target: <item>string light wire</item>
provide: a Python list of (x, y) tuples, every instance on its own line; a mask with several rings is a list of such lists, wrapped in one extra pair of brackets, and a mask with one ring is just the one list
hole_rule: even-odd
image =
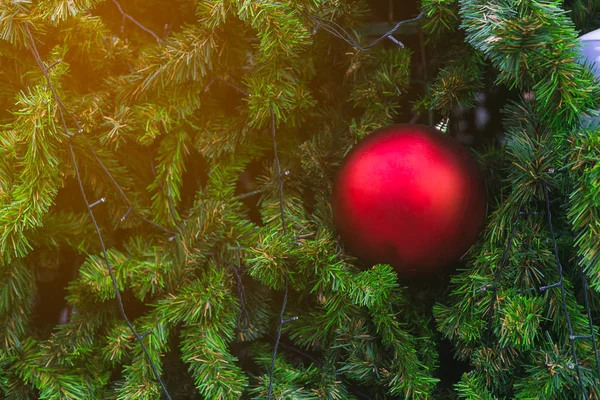
[[(288, 322), (290, 322), (298, 319), (297, 317), (293, 317), (288, 320), (284, 320), (283, 317), (286, 307), (288, 298), (289, 281), (287, 272), (285, 275), (284, 290), (284, 295), (280, 311), (278, 325), (278, 329), (273, 352), (272, 354), (271, 367), (269, 373), (269, 381), (267, 397), (270, 400), (272, 395), (273, 385), (273, 376), (278, 348), (281, 338), (283, 325)], [(280, 217), (282, 225), (282, 231), (285, 236), (287, 232), (285, 219), (283, 189), (283, 178), (277, 150), (276, 131), (275, 114), (272, 104), (270, 107), (271, 125), (271, 133), (273, 148), (276, 172), (278, 178), (279, 194)]]
[(315, 24), (313, 32), (314, 34), (318, 29), (322, 29), (328, 32), (334, 36), (342, 40), (357, 50), (365, 51), (377, 45), (386, 39), (390, 40), (400, 47), (405, 47), (402, 43), (393, 37), (394, 33), (403, 25), (410, 22), (414, 22), (420, 19), (425, 15), (425, 11), (423, 9), (420, 14), (415, 18), (401, 21), (397, 23), (394, 27), (372, 42), (364, 46), (363, 46), (356, 40), (344, 29), (334, 21), (312, 15), (304, 11), (301, 13)]
[(130, 15), (124, 11), (120, 3), (116, 0), (111, 1), (115, 4), (122, 16), (122, 20), (121, 31), (122, 33), (124, 31), (125, 19), (128, 19), (141, 29), (152, 36), (156, 39), (158, 43), (162, 43), (162, 39), (151, 30), (147, 28)]

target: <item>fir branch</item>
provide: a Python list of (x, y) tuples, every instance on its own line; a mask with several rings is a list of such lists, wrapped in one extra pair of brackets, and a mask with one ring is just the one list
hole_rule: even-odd
[(579, 121), (581, 114), (596, 108), (600, 98), (600, 91), (588, 67), (576, 63), (577, 51), (574, 44), (578, 40), (572, 22), (558, 4), (553, 2), (508, 2), (515, 6), (509, 6), (500, 1), (496, 1), (480, 4), (470, 1), (460, 0), (461, 27), (467, 32), (466, 41), (475, 48), (483, 52), (496, 68), (500, 70), (498, 81), (505, 83), (510, 87), (533, 88), (542, 109), (542, 116), (555, 127), (561, 122), (571, 125)]
[[(502, 271), (508, 259), (513, 244), (513, 240), (519, 218), (521, 212), (520, 207), (514, 220), (512, 229), (508, 239), (508, 243), (500, 264), (496, 267), (496, 271), (494, 281), (491, 288), (488, 288), (492, 290), (492, 298), (490, 301), (490, 309), (488, 314), (486, 338), (486, 342), (488, 346), (490, 345), (491, 333), (492, 333), (496, 302), (498, 294), (498, 287), (500, 283)], [(488, 290), (487, 285), (481, 289), (484, 290)]]
[(486, 385), (487, 391), (495, 396), (501, 393), (509, 395), (512, 391), (511, 384), (515, 376), (514, 371), (521, 365), (522, 361), (519, 357), (520, 353), (514, 348), (510, 346), (505, 347), (497, 346), (488, 347), (486, 346), (480, 346), (474, 350), (470, 358), (472, 364), (475, 368), (476, 376), (482, 378)]
[[(307, 367), (299, 366), (294, 366), (285, 360), (283, 356), (279, 355), (276, 357), (274, 377), (277, 379), (278, 385), (272, 389), (271, 395), (275, 398), (280, 398), (291, 397), (295, 399), (310, 400), (315, 398), (315, 390), (309, 387), (310, 380), (315, 378), (316, 368), (312, 365)], [(265, 368), (272, 363), (272, 357), (268, 353), (267, 346), (258, 343), (253, 345), (250, 349), (254, 356), (254, 359), (261, 368)], [(249, 395), (254, 395), (252, 398), (257, 400), (267, 398), (269, 393), (268, 386), (269, 376), (264, 375), (259, 377), (259, 384), (249, 390)]]
[(159, 322), (159, 316), (156, 312), (152, 312), (137, 319), (136, 323), (139, 327), (147, 347), (152, 358), (146, 358), (145, 349), (136, 341), (131, 352), (132, 363), (124, 368), (124, 373), (125, 381), (120, 390), (119, 398), (124, 399), (155, 398), (160, 396), (161, 387), (152, 380), (155, 370), (162, 374), (162, 365), (161, 354), (165, 354), (169, 349), (169, 337), (171, 333), (172, 326), (163, 320)]
[(154, 182), (147, 188), (153, 194), (152, 199), (152, 211), (159, 223), (164, 224), (170, 222), (176, 227), (180, 226), (180, 217), (175, 207), (181, 199), (180, 190), (182, 183), (182, 176), (185, 171), (185, 162), (189, 152), (188, 146), (189, 140), (188, 136), (181, 126), (174, 131), (167, 134), (161, 141), (158, 151), (158, 163), (156, 168), (152, 162), (152, 168), (154, 176)]
[[(96, 301), (103, 302), (115, 297), (115, 291), (110, 273), (106, 268), (103, 258), (95, 255), (90, 255), (80, 267), (79, 272), (79, 282)], [(127, 284), (126, 280), (127, 276), (124, 266), (127, 260), (126, 255), (115, 249), (108, 249), (106, 253), (107, 259), (113, 269), (115, 278), (118, 283), (117, 287), (119, 291), (123, 291)]]
[(476, 94), (484, 88), (483, 75), (483, 60), (479, 54), (468, 51), (462, 47), (457, 49), (458, 54), (455, 54), (442, 70), (438, 73), (431, 85), (430, 93), (424, 97), (416, 108), (422, 111), (426, 109), (434, 109), (438, 111), (443, 115), (450, 115), (451, 112), (461, 108), (465, 110), (471, 109), (475, 106)]
[[(353, 69), (358, 69), (352, 74), (356, 75), (360, 74), (362, 79), (353, 86), (348, 100), (358, 109), (365, 108), (365, 114), (378, 115), (385, 119), (394, 119), (398, 113), (398, 101), (407, 92), (410, 81), (410, 71), (411, 51), (394, 49), (390, 50), (383, 49), (378, 51), (369, 53), (370, 57), (363, 61), (357, 61), (358, 66), (351, 66), (348, 72)], [(357, 52), (354, 58), (359, 58), (363, 53)]]
[(59, 251), (65, 244), (80, 254), (88, 254), (98, 248), (94, 241), (93, 236), (93, 228), (86, 219), (85, 215), (59, 211), (54, 211), (45, 215), (41, 226), (27, 234), (28, 239), (32, 246), (37, 249), (48, 248), (52, 251)]
[(26, 44), (28, 40), (28, 32), (27, 28), (30, 20), (36, 22), (36, 17), (31, 15), (30, 2), (20, 1), (2, 0), (0, 3), (0, 39), (5, 40), (17, 47), (20, 48)]
[(143, 221), (168, 234), (174, 235), (177, 233), (171, 230), (170, 230), (146, 217), (138, 210), (133, 205), (121, 186), (116, 180), (112, 173), (110, 172), (105, 163), (101, 159), (98, 153), (90, 144), (86, 142), (87, 148), (90, 153), (101, 168), (106, 176), (116, 189), (128, 207), (124, 215), (119, 219), (123, 222), (130, 212), (131, 213)]
[(50, 99), (52, 94), (38, 86), (27, 94), (23, 93), (19, 96), (19, 104), (23, 107), (17, 113), (17, 120), (14, 125), (21, 133), (17, 146), (17, 151), (21, 154), (22, 162), (18, 177), (11, 191), (8, 204), (4, 206), (0, 212), (0, 225), (3, 229), (0, 233), (0, 252), (7, 263), (14, 258), (24, 257), (31, 249), (31, 245), (27, 239), (26, 232), (41, 225), (43, 219), (53, 202), (62, 183), (62, 178), (59, 170), (60, 160), (59, 149), (63, 140), (58, 134), (54, 121), (55, 109)]
[(126, 99), (133, 100), (151, 91), (158, 91), (159, 93), (169, 85), (185, 83), (191, 81), (204, 81), (217, 62), (214, 58), (220, 51), (219, 35), (215, 32), (207, 32), (194, 26), (188, 26), (181, 32), (174, 34), (165, 41), (163, 45), (150, 47), (144, 55), (139, 58), (138, 65), (130, 75), (126, 76), (117, 84), (123, 86), (119, 100)]
[(158, 301), (157, 310), (165, 320), (175, 323), (181, 323), (194, 324), (199, 323), (208, 324), (211, 320), (231, 316), (238, 305), (230, 290), (228, 279), (225, 278), (225, 270), (217, 268), (213, 265), (200, 278), (195, 280), (182, 288), (175, 294), (170, 294), (165, 298)]
[(235, 263), (231, 263), (229, 264), (233, 272), (236, 279), (236, 283), (238, 290), (238, 296), (240, 303), (240, 311), (237, 320), (237, 328), (240, 333), (247, 332), (252, 323), (250, 317), (250, 315), (246, 307), (246, 297), (245, 288), (242, 279), (244, 272), (241, 267), (241, 249), (239, 245), (229, 249), (235, 252)]
[(144, 302), (163, 294), (166, 288), (166, 281), (170, 271), (173, 267), (175, 258), (169, 248), (163, 245), (155, 243), (147, 237), (135, 236), (124, 245), (128, 255), (126, 263), (123, 267), (127, 273), (130, 287), (133, 293), (140, 301)]
[(498, 344), (502, 347), (507, 347), (511, 345), (517, 349), (523, 351), (534, 347), (541, 329), (543, 318), (544, 299), (541, 297), (528, 298), (524, 297), (509, 297), (503, 304), (499, 336)]
[(196, 16), (201, 24), (213, 30), (226, 23), (232, 13), (232, 9), (234, 5), (232, 1), (212, 0), (206, 0), (196, 5)]
[(51, 24), (56, 25), (68, 19), (82, 14), (93, 8), (93, 7), (102, 0), (46, 0), (42, 2), (39, 2), (33, 13), (38, 13), (43, 19), (48, 20)]
[(285, 288), (286, 276), (288, 276), (288, 272), (286, 268), (286, 262), (289, 257), (288, 252), (292, 243), (289, 237), (282, 235), (277, 229), (271, 228), (265, 234), (261, 235), (257, 244), (248, 249), (248, 254), (246, 261), (249, 266), (248, 274), (272, 289), (280, 290)]
[(238, 6), (237, 14), (241, 20), (257, 30), (260, 51), (257, 55), (261, 63), (270, 64), (278, 61), (288, 63), (301, 57), (310, 42), (311, 35), (299, 19), (297, 11), (285, 3), (274, 3), (268, 0), (242, 0), (237, 2)]
[(239, 399), (248, 385), (248, 379), (236, 362), (239, 361), (229, 352), (228, 345), (233, 338), (234, 319), (229, 318), (226, 320), (220, 319), (218, 326), (214, 324), (202, 324), (198, 325), (192, 324), (181, 330), (180, 334), (182, 341), (181, 348), (183, 361), (187, 364), (198, 391), (206, 398), (217, 399)]
[[(407, 398), (428, 398), (439, 379), (428, 376), (426, 366), (418, 359), (414, 350), (415, 340), (402, 326), (391, 306), (399, 302), (400, 294), (395, 274), (389, 265), (378, 265), (372, 270), (362, 276), (358, 275), (355, 279), (366, 286), (365, 294), (362, 301), (366, 304), (377, 332), (380, 336), (382, 345), (391, 351), (388, 358), (390, 365), (382, 375), (382, 379), (387, 380), (389, 388), (388, 392), (392, 395), (401, 395)], [(380, 291), (381, 287), (386, 289)]]
[(234, 117), (227, 115), (217, 104), (212, 104), (208, 101), (203, 101), (203, 109), (208, 111), (203, 115), (198, 123), (199, 128), (194, 141), (194, 147), (205, 157), (216, 160), (231, 154), (236, 154), (236, 157), (245, 158), (249, 157), (244, 152), (239, 151), (242, 149), (246, 150), (255, 157), (260, 157), (260, 153), (266, 149), (268, 145), (265, 139), (264, 143), (256, 143), (251, 128), (247, 125), (248, 119), (247, 110), (243, 109)]
[(115, 365), (121, 362), (123, 358), (131, 353), (133, 346), (132, 341), (134, 338), (124, 321), (114, 325), (105, 336), (105, 345), (102, 347), (101, 352), (103, 359), (110, 364)]
[(287, 73), (280, 73), (278, 78), (274, 81), (270, 73), (258, 74), (246, 79), (246, 86), (252, 95), (248, 100), (248, 125), (252, 128), (259, 129), (270, 124), (272, 111), (276, 117), (278, 125), (284, 122), (289, 128), (297, 127), (307, 120), (316, 105), (316, 101), (306, 86), (300, 83), (297, 74)]
[[(76, 60), (90, 60), (92, 68), (96, 71), (100, 72), (100, 66), (105, 69), (107, 65), (106, 62), (110, 58), (109, 68), (114, 66), (114, 55), (110, 54), (111, 45), (114, 45), (114, 36), (110, 41), (111, 32), (104, 22), (99, 16), (95, 16), (86, 12), (78, 14), (77, 18), (73, 18), (68, 24), (62, 24), (61, 29), (62, 43), (68, 47), (68, 53), (73, 55)], [(94, 101), (82, 101), (82, 107), (97, 107), (101, 105), (96, 99), (105, 93), (90, 93), (90, 96), (98, 96)], [(92, 112), (85, 113), (78, 111), (78, 115), (93, 114)], [(97, 78), (103, 76), (98, 73)], [(85, 127), (86, 123), (81, 124)]]
[(533, 351), (532, 361), (526, 365), (527, 377), (519, 379), (514, 384), (516, 398), (556, 398), (560, 400), (574, 399), (576, 394), (581, 394), (584, 400), (593, 398), (578, 391), (578, 386), (591, 387), (596, 384), (591, 376), (591, 370), (587, 368), (581, 368), (581, 375), (582, 381), (577, 382), (575, 368), (569, 349), (557, 345), (551, 335), (547, 333), (545, 339), (539, 348)]
[(595, 129), (587, 129), (575, 134), (571, 140), (572, 146), (569, 162), (567, 168), (572, 171), (576, 171), (570, 195), (570, 208), (568, 215), (575, 233), (575, 243), (578, 247), (579, 261), (589, 280), (589, 286), (600, 293), (600, 267), (600, 248), (596, 237), (600, 229), (600, 208), (596, 200), (600, 194), (600, 188), (597, 183), (600, 178), (600, 164), (598, 160), (600, 156), (599, 148), (600, 144), (600, 132)]
[(378, 264), (369, 270), (353, 275), (349, 286), (345, 291), (351, 301), (356, 305), (371, 308), (383, 307), (391, 302), (388, 297), (399, 289), (398, 278), (391, 266), (384, 264)]
[(569, 338), (571, 342), (571, 352), (577, 375), (580, 389), (585, 399), (588, 397), (586, 388), (583, 382), (580, 368), (576, 351), (575, 341), (579, 338), (574, 335), (573, 326), (571, 322), (571, 314), (568, 307), (566, 299), (566, 292), (563, 280), (563, 267), (559, 257), (558, 247), (553, 227), (552, 215), (551, 213), (549, 191), (547, 183), (543, 181), (544, 194), (546, 206), (546, 214), (553, 244), (553, 251), (559, 275), (558, 282), (540, 288), (541, 292), (556, 287), (560, 289), (564, 314), (568, 327)]
[(439, 39), (443, 36), (457, 31), (460, 21), (458, 15), (458, 0), (424, 0), (422, 3), (422, 7), (426, 20), (422, 28), (429, 33), (428, 37), (431, 39)]
[(43, 351), (39, 350), (37, 342), (33, 338), (28, 338), (21, 343), (20, 356), (13, 367), (17, 375), (27, 383), (32, 384), (39, 392), (39, 398), (58, 398), (72, 400), (87, 398), (96, 398), (100, 397), (101, 390), (108, 379), (108, 373), (98, 374), (93, 361), (76, 372), (68, 368), (61, 368), (54, 366), (45, 366)]
[(308, 348), (326, 348), (330, 346), (337, 346), (344, 347), (347, 342), (344, 333), (339, 333), (348, 329), (346, 325), (350, 318), (360, 318), (360, 308), (349, 301), (345, 293), (328, 293), (325, 297), (323, 304), (305, 312), (306, 318), (300, 318), (294, 325), (294, 330), (289, 330), (288, 335), (298, 346)]
[(8, 355), (16, 355), (19, 351), (20, 344), (27, 336), (27, 328), (30, 322), (30, 318), (34, 300), (34, 296), (36, 285), (34, 274), (30, 266), (26, 264), (20, 259), (8, 265), (2, 265), (0, 272), (0, 319), (2, 322), (2, 329), (0, 332), (0, 342), (3, 350)]
[(583, 34), (590, 32), (600, 26), (600, 2), (597, 0), (575, 0), (570, 3), (570, 15), (579, 31)]
[(467, 399), (478, 400), (499, 400), (497, 397), (492, 395), (487, 389), (485, 383), (482, 378), (478, 375), (471, 372), (463, 374), (460, 381), (455, 386), (459, 395), (463, 398)]

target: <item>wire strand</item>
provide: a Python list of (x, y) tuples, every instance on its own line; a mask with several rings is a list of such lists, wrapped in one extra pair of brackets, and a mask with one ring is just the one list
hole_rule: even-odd
[(546, 205), (546, 214), (548, 226), (551, 234), (553, 251), (559, 275), (559, 279), (557, 283), (544, 287), (540, 288), (541, 291), (556, 287), (560, 287), (561, 295), (562, 305), (568, 327), (569, 337), (571, 344), (571, 351), (577, 375), (580, 388), (585, 399), (588, 399), (587, 391), (583, 383), (575, 346), (576, 337), (574, 335), (571, 319), (566, 300), (566, 291), (564, 287), (563, 274), (563, 267), (558, 254), (558, 247), (553, 227), (548, 186), (547, 182), (543, 181), (544, 197)]
[(243, 248), (238, 245), (236, 246), (230, 246), (229, 249), (235, 251), (235, 263), (227, 262), (234, 273), (236, 280), (238, 291), (238, 297), (240, 301), (240, 311), (237, 320), (237, 328), (239, 333), (243, 333), (249, 330), (251, 325), (251, 321), (249, 313), (246, 307), (246, 298), (245, 287), (242, 280), (244, 273), (241, 266), (241, 257), (240, 253)]
[[(287, 234), (284, 208), (283, 185), (283, 180), (280, 163), (277, 150), (276, 132), (275, 115), (274, 110), (272, 105), (270, 105), (271, 127), (271, 132), (274, 156), (276, 172), (278, 180), (279, 190), (279, 197), (280, 215), (283, 234)], [(284, 291), (284, 296), (281, 307), (279, 317), (277, 334), (272, 355), (271, 366), (269, 373), (269, 381), (267, 399), (270, 400), (272, 395), (273, 385), (273, 376), (278, 348), (281, 339), (283, 324), (287, 321), (284, 321), (283, 316), (287, 305), (289, 284), (289, 277), (287, 273), (285, 274)], [(294, 320), (298, 318), (293, 318), (290, 320)]]
[[(122, 14), (123, 20), (128, 19), (134, 23), (134, 24), (147, 33), (151, 35), (160, 43), (162, 42), (162, 39), (151, 30), (147, 28), (130, 15), (124, 11), (122, 7), (118, 1), (116, 0), (112, 0), (112, 1), (116, 6), (121, 14)], [(123, 22), (121, 29), (123, 32), (124, 28), (124, 24)]]
[(364, 46), (360, 45), (357, 40), (354, 40), (350, 34), (338, 24), (336, 22), (320, 17), (314, 16), (302, 10), (303, 15), (313, 22), (315, 25), (315, 30), (322, 29), (328, 32), (334, 36), (342, 40), (356, 49), (365, 51), (375, 46), (384, 40), (387, 39), (391, 40), (399, 46), (404, 47), (402, 43), (391, 36), (403, 25), (407, 23), (416, 21), (422, 18), (425, 14), (425, 10), (422, 10), (418, 16), (414, 18), (398, 22), (394, 27), (369, 44)]

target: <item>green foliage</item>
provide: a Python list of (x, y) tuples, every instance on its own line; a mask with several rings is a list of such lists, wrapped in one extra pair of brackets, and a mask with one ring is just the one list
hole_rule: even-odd
[(425, 12), (427, 19), (423, 26), (424, 29), (428, 31), (431, 39), (438, 39), (442, 37), (442, 35), (456, 31), (460, 21), (458, 13), (458, 0), (424, 0), (422, 3), (422, 8)]
[(432, 84), (430, 92), (425, 98), (420, 101), (418, 108), (423, 109), (434, 109), (438, 111), (443, 115), (449, 115), (451, 111), (461, 107), (467, 110), (473, 108), (475, 104), (475, 97), (477, 92), (483, 89), (484, 85), (482, 78), (483, 68), (483, 63), (480, 54), (468, 51), (463, 47), (456, 50), (444, 68), (440, 70)]
[(100, 1), (96, 0), (51, 0), (49, 1), (40, 2), (37, 11), (43, 19), (51, 23), (58, 24), (70, 18), (86, 12), (95, 6)]
[[(0, 332), (0, 340), (3, 344), (3, 351), (7, 359), (9, 355), (14, 355), (20, 345), (20, 342), (26, 338), (27, 330), (29, 323), (29, 317), (33, 305), (35, 290), (35, 282), (33, 272), (29, 266), (17, 261), (7, 266), (3, 267), (0, 277), (0, 316), (3, 322), (3, 328)], [(30, 290), (33, 286), (34, 290)]]
[(357, 52), (353, 58), (352, 63), (347, 73), (356, 76), (369, 74), (368, 79), (362, 79), (354, 85), (348, 100), (356, 107), (364, 108), (365, 115), (386, 120), (392, 120), (398, 113), (398, 102), (407, 91), (410, 81), (410, 62), (412, 54), (407, 50), (390, 49), (370, 52), (369, 53)]
[(495, 1), (485, 4), (464, 0), (459, 2), (460, 6), (461, 26), (466, 32), (466, 41), (485, 55), (499, 72), (497, 81), (512, 87), (535, 90), (535, 95), (543, 116), (551, 126), (565, 124), (569, 127), (580, 120), (581, 114), (593, 108), (598, 102), (598, 85), (587, 67), (575, 62), (577, 54), (577, 37), (572, 20), (568, 18), (565, 12), (557, 1)]
[(147, 188), (153, 195), (152, 210), (157, 222), (164, 225), (172, 225), (178, 223), (180, 218), (177, 214), (175, 207), (181, 199), (180, 190), (182, 183), (182, 176), (185, 171), (185, 161), (189, 153), (188, 146), (189, 139), (187, 134), (180, 128), (175, 127), (175, 133), (171, 133), (162, 140), (158, 152), (158, 168), (154, 182)]
[(19, 93), (16, 104), (20, 108), (15, 114), (15, 119), (12, 128), (20, 132), (19, 139), (12, 143), (18, 156), (13, 162), (15, 181), (6, 197), (6, 201), (0, 212), (0, 224), (3, 228), (0, 238), (0, 251), (5, 261), (9, 262), (15, 257), (23, 257), (32, 249), (25, 235), (26, 231), (39, 226), (58, 192), (61, 182), (60, 178), (58, 148), (63, 141), (55, 123), (57, 105), (53, 101), (49, 90), (36, 85), (35, 89)]
[[(564, 399), (571, 398), (573, 393), (577, 393), (576, 373), (573, 364), (568, 361), (569, 357), (566, 349), (562, 349), (554, 344), (550, 337), (546, 337), (547, 341), (543, 347), (533, 352), (533, 361), (531, 365), (526, 365), (525, 367), (531, 375), (528, 379), (519, 380), (514, 386), (517, 390), (515, 396), (519, 398), (523, 398), (550, 397), (558, 399)], [(586, 368), (582, 368), (582, 377), (585, 383), (588, 387), (594, 383), (593, 372)], [(542, 369), (539, 365), (543, 365)]]
[(535, 342), (541, 328), (544, 299), (540, 297), (535, 298), (516, 297), (506, 301), (502, 310), (503, 314), (500, 317), (502, 321), (499, 334), (499, 344), (503, 347), (512, 346), (518, 350), (522, 350), (532, 348)]
[(182, 360), (188, 364), (188, 368), (200, 393), (207, 398), (232, 399), (239, 399), (248, 385), (248, 380), (243, 371), (236, 363), (238, 359), (230, 354), (227, 345), (233, 340), (235, 324), (235, 316), (231, 315), (228, 321), (219, 322), (218, 328), (214, 323), (206, 324), (191, 324), (181, 331), (182, 345)]
[[(341, 26), (362, 43), (357, 31), (371, 16), (365, 1), (283, 0), (119, 1), (126, 18), (114, 2), (92, 0), (0, 1), (0, 358), (0, 399), (158, 399), (163, 392), (152, 371), (153, 364), (170, 390), (181, 398), (234, 399), (267, 397), (273, 348), (285, 283), (290, 285), (283, 319), (299, 318), (283, 325), (273, 376), (273, 399), (377, 399), (441, 399), (440, 381), (459, 398), (490, 400), (505, 398), (572, 399), (580, 393), (579, 377), (589, 393), (597, 397), (596, 358), (590, 340), (571, 341), (565, 310), (575, 335), (599, 334), (597, 327), (589, 325), (578, 274), (582, 269), (593, 291), (600, 290), (598, 128), (577, 128), (582, 115), (593, 115), (600, 100), (600, 89), (588, 65), (576, 63), (578, 30), (597, 29), (597, 2), (533, 0), (425, 0), (421, 2), (428, 69), (424, 71), (418, 47), (400, 48), (387, 40), (367, 51), (356, 50), (312, 22), (308, 14)], [(388, 265), (367, 266), (343, 251), (332, 222), (331, 197), (336, 171), (350, 148), (376, 128), (406, 120), (412, 109), (439, 117), (474, 108), (480, 90), (502, 87), (521, 91), (502, 110), (505, 144), (475, 149), (488, 183), (489, 213), (484, 232), (444, 288), (433, 274), (425, 288), (399, 275)], [(438, 374), (438, 347), (440, 339), (451, 341), (457, 359), (468, 362), (472, 370), (455, 383)], [(150, 361), (123, 319), (106, 262), (113, 270), (125, 311), (148, 349)], [(74, 175), (77, 169), (107, 250), (106, 259)], [(542, 292), (538, 288), (560, 281), (552, 232), (563, 269), (562, 285)], [(547, 223), (546, 187), (551, 197), (552, 233)], [(33, 55), (36, 51), (48, 70), (49, 86)], [(64, 308), (62, 318), (43, 307), (53, 302)], [(593, 317), (597, 315), (597, 293), (590, 293)], [(274, 161), (273, 132), (283, 176)], [(423, 97), (412, 93), (421, 85), (429, 88)], [(67, 292), (46, 293), (52, 283)]]
[(599, 133), (597, 129), (590, 129), (574, 133), (571, 142), (570, 162), (568, 167), (574, 171), (571, 177), (572, 189), (570, 196), (570, 207), (568, 216), (576, 236), (575, 243), (578, 249), (579, 263), (588, 277), (590, 286), (597, 291), (600, 291), (600, 250), (597, 238), (597, 233), (600, 229), (599, 222), (600, 204), (598, 200), (600, 192), (600, 165), (598, 161), (598, 155)]
[(460, 398), (471, 400), (498, 400), (498, 398), (494, 396), (486, 389), (485, 384), (480, 376), (470, 373), (464, 373), (460, 381), (455, 386)]
[[(534, 93), (507, 103), (502, 112), (506, 141), (503, 152), (506, 162), (498, 165), (493, 173), (502, 175), (490, 189), (497, 194), (497, 202), (489, 217), (486, 230), (469, 256), (468, 268), (452, 278), (452, 294), (448, 305), (438, 304), (433, 308), (438, 330), (455, 344), (457, 357), (468, 360), (474, 368), (456, 387), (460, 397), (469, 399), (514, 398), (571, 398), (580, 391), (572, 356), (565, 311), (568, 312), (574, 332), (589, 332), (587, 317), (574, 295), (570, 269), (574, 267), (572, 277), (577, 278), (577, 265), (567, 258), (575, 244), (580, 255), (597, 245), (582, 240), (579, 232), (593, 225), (593, 203), (580, 197), (561, 208), (552, 205), (553, 223), (563, 269), (567, 275), (563, 279), (565, 298), (558, 287), (540, 293), (538, 288), (558, 281), (556, 260), (549, 244), (552, 240), (546, 221), (545, 187), (549, 188), (551, 198), (563, 199), (563, 176), (554, 172), (561, 169), (565, 155), (581, 164), (579, 171), (585, 170), (585, 148), (575, 137), (585, 138), (574, 127), (580, 116), (595, 104), (597, 85), (586, 66), (573, 63), (577, 45), (573, 26), (556, 2), (492, 2), (485, 5), (467, 1), (460, 1), (461, 26), (466, 32), (466, 41), (484, 56), (499, 72), (495, 82)], [(579, 340), (575, 346), (584, 385), (590, 394), (597, 391), (597, 383), (590, 379), (595, 359), (589, 342)], [(574, 190), (571, 199), (590, 192), (576, 188), (585, 183), (585, 172), (569, 173)], [(537, 215), (515, 218), (517, 211), (534, 211)], [(571, 239), (569, 223), (576, 229), (576, 241)], [(587, 263), (587, 271), (593, 285), (593, 270)], [(441, 80), (448, 72), (445, 68), (437, 77)], [(432, 93), (444, 93), (443, 88), (435, 88)], [(563, 209), (568, 206), (568, 223)], [(449, 76), (465, 76), (457, 71)], [(432, 102), (443, 106), (443, 99)], [(482, 160), (489, 161), (483, 153)], [(515, 228), (514, 236), (508, 235)]]

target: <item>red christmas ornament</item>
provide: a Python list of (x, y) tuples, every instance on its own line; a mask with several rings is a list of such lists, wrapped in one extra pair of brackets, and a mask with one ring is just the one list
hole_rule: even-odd
[(391, 126), (377, 130), (353, 148), (344, 161), (338, 173), (333, 195), (333, 212), (335, 225), (344, 243), (349, 251), (365, 262), (391, 264), (399, 272), (430, 271), (440, 269), (459, 259), (473, 244), (483, 227), (487, 210), (487, 204), (485, 183), (476, 163), (467, 149), (450, 137), (428, 126), (405, 124)]

